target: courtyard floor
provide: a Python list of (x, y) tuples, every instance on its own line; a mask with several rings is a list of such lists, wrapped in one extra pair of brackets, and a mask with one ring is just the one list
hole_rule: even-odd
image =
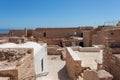
[(60, 55), (48, 55), (48, 72), (49, 72), (47, 76), (41, 77), (39, 77), (35, 80), (71, 80), (68, 78), (67, 69), (66, 71), (65, 61), (64, 61), (60, 59)]

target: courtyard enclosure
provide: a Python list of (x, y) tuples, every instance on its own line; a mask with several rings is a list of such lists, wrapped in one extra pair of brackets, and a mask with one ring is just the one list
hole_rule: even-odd
[[(104, 74), (108, 73), (105, 71), (101, 71), (102, 67), (103, 59), (103, 49), (101, 47), (103, 46), (100, 46), (100, 47), (96, 45), (95, 47), (67, 47), (66, 60), (66, 64), (69, 77), (73, 80), (79, 80), (80, 77), (82, 77), (84, 80), (87, 80), (87, 79), (84, 79), (86, 76), (93, 75), (88, 73), (87, 74), (87, 75), (84, 73), (82, 72), (86, 71), (86, 72), (89, 70), (94, 70), (97, 72), (94, 73), (97, 74), (96, 76), (99, 79), (95, 79), (93, 78), (88, 80), (90, 80), (100, 80), (104, 79), (108, 80), (112, 80), (112, 75), (109, 75), (111, 74), (105, 76), (101, 78), (102, 77), (98, 77), (97, 75), (99, 75), (99, 73), (100, 72), (104, 72), (102, 73)], [(95, 74), (94, 76), (90, 76), (92, 77), (95, 77)], [(98, 71), (99, 71), (98, 73), (97, 70)]]

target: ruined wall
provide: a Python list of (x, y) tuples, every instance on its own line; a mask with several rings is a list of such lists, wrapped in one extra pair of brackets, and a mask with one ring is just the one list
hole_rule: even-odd
[(30, 36), (36, 37), (33, 35), (38, 35), (36, 34), (36, 30), (27, 30), (27, 37), (32, 37)]
[(80, 34), (80, 29), (74, 28), (39, 28), (35, 30), (38, 32), (39, 36), (36, 37), (40, 37), (51, 38), (62, 38), (69, 37), (74, 35), (74, 32), (76, 32), (78, 36), (79, 32)]
[(82, 70), (81, 65), (81, 61), (79, 60), (74, 60), (73, 58), (67, 50), (66, 53), (66, 65), (68, 74), (71, 80), (77, 80), (79, 75), (80, 75), (80, 74)]
[(34, 79), (33, 77), (29, 77), (29, 76), (33, 75), (31, 76), (35, 75), (34, 64), (34, 62), (33, 49), (29, 48), (23, 49), (25, 48), (17, 48), (19, 49), (15, 48), (3, 49), (1, 47), (0, 52), (1, 55), (0, 56), (0, 61), (3, 63), (1, 67), (0, 65), (1, 70), (0, 68), (0, 77), (10, 77), (10, 80), (16, 80), (23, 79), (27, 80), (25, 79), (27, 76), (28, 78), (27, 79), (29, 79), (34, 80)]
[[(65, 46), (71, 46), (72, 44), (72, 43), (71, 39), (59, 38), (58, 38), (54, 39), (56, 38), (52, 39), (40, 38), (37, 39), (38, 42), (43, 42), (48, 44), (46, 45), (58, 45), (62, 47)], [(77, 40), (76, 42), (78, 42)]]
[(9, 41), (7, 40), (0, 40), (0, 44), (7, 43)]
[(0, 37), (9, 37), (9, 34), (7, 33), (0, 33)]
[(92, 30), (93, 28), (94, 27), (89, 27), (83, 26), (85, 27), (71, 28), (37, 28), (36, 31), (36, 37), (40, 37), (49, 38), (69, 38), (71, 36), (81, 36), (81, 32), (85, 30)]
[(114, 78), (114, 80), (120, 80), (120, 73), (119, 75), (120, 69), (120, 35), (119, 37), (120, 33), (120, 29), (111, 29), (106, 31), (108, 35), (107, 36), (106, 42), (107, 40), (106, 48), (104, 52), (104, 55), (103, 66), (105, 69), (106, 70), (112, 74)]
[(92, 46), (92, 36), (94, 33), (94, 31), (92, 30), (87, 30), (83, 31), (83, 39), (84, 47), (88, 47)]
[(120, 29), (112, 29), (114, 30), (110, 30), (106, 31), (108, 35), (108, 40), (112, 42), (119, 42), (120, 38), (119, 35), (120, 37)]
[(10, 30), (9, 33), (9, 35), (14, 36), (20, 37), (25, 36), (26, 36), (27, 32), (26, 30)]
[(9, 31), (9, 35), (13, 36), (22, 37), (20, 36), (25, 36), (29, 37), (32, 36), (36, 38), (69, 38), (71, 36), (75, 35), (76, 36), (80, 36), (81, 35), (81, 31), (86, 30), (90, 30), (94, 28), (91, 27), (79, 27), (75, 28), (38, 28), (35, 30), (11, 30)]
[(29, 56), (25, 58), (27, 59), (25, 59), (20, 62), (22, 64), (19, 66), (17, 66), (18, 74), (18, 79), (31, 79), (31, 80), (35, 79), (35, 75), (34, 77), (35, 73), (34, 66), (34, 55), (29, 55)]
[(92, 37), (92, 44), (95, 45), (99, 44), (103, 44), (107, 46), (109, 45), (109, 42), (120, 42), (120, 37), (119, 36), (120, 32), (120, 28), (118, 27), (105, 27), (101, 28), (101, 29), (96, 31), (96, 35), (95, 33)]
[(113, 78), (113, 76), (109, 73), (104, 70), (95, 71), (93, 70), (86, 70), (85, 72), (84, 70), (83, 76), (84, 74), (83, 79), (84, 80), (112, 80)]
[(16, 43), (17, 44), (24, 43), (28, 40), (27, 39), (23, 37), (24, 38), (20, 37), (10, 37), (9, 40), (9, 42)]
[[(113, 76), (113, 80), (120, 80), (120, 72), (119, 74), (120, 70), (120, 56), (119, 58), (120, 54), (119, 54), (118, 53), (120, 53), (120, 50), (119, 48), (118, 50), (114, 49), (116, 50), (109, 49), (111, 48), (106, 48), (105, 52), (104, 50), (104, 54), (103, 57), (104, 55), (103, 60), (103, 67), (106, 71), (110, 72)], [(117, 52), (117, 54), (115, 53)], [(119, 52), (118, 51), (119, 50)]]
[(61, 39), (48, 39), (40, 38), (37, 40), (45, 43), (47, 43), (47, 45), (60, 45), (60, 43)]
[(62, 46), (65, 46), (63, 47), (68, 46), (72, 46), (72, 41), (69, 39), (63, 39), (62, 42)]
[(92, 45), (105, 45), (107, 41), (106, 38), (107, 40), (108, 35), (106, 31), (97, 31), (97, 33), (92, 36)]
[(11, 80), (18, 80), (18, 74), (17, 69), (9, 69), (11, 70), (7, 69), (5, 70), (0, 70), (0, 77), (2, 78), (7, 77)]
[(51, 45), (47, 46), (48, 55), (61, 55), (62, 53), (62, 48), (60, 46), (56, 45)]

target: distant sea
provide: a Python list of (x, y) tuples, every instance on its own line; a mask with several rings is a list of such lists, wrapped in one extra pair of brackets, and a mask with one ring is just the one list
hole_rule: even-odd
[(8, 33), (10, 29), (0, 29), (0, 33)]

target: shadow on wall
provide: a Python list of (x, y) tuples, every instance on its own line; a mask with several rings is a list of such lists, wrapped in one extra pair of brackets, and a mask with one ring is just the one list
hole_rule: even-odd
[(58, 76), (59, 80), (70, 80), (68, 76), (67, 70), (65, 65), (58, 73)]

